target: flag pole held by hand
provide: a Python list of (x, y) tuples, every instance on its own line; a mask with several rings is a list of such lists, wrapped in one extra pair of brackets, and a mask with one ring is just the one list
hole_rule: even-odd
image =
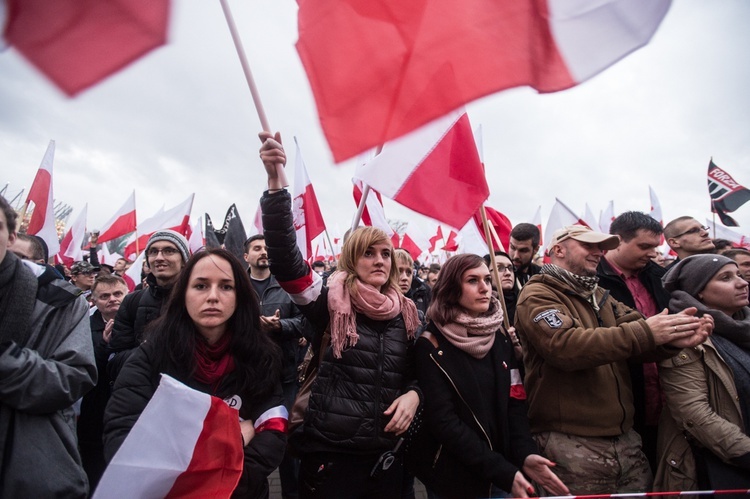
[[(227, 0), (220, 0), (221, 5), (244, 73), (253, 99), (254, 104), (260, 120), (262, 129), (266, 131), (272, 132), (262, 104), (258, 90), (253, 78), (242, 43), (236, 28)], [(289, 183), (285, 174), (283, 164), (277, 164), (277, 175), (283, 186), (287, 187)]]

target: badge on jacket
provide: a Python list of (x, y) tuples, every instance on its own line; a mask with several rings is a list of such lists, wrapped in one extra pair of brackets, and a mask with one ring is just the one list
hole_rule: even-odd
[(536, 324), (541, 320), (544, 320), (550, 328), (555, 329), (560, 328), (563, 324), (563, 320), (557, 315), (560, 311), (556, 309), (550, 309), (540, 313), (533, 319)]

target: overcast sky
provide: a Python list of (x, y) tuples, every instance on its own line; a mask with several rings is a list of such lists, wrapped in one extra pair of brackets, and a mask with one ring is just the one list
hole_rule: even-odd
[[(471, 122), (483, 128), (484, 156), (491, 193), (489, 205), (507, 214), (513, 223), (530, 221), (540, 204), (545, 222), (556, 196), (582, 215), (587, 201), (597, 215), (613, 199), (616, 212), (649, 209), (648, 188), (651, 184), (661, 200), (665, 221), (687, 213), (703, 221), (710, 216), (705, 172), (710, 158), (746, 186), (750, 186), (750, 61), (746, 51), (750, 45), (750, 3), (745, 0), (676, 0), (650, 44), (588, 82), (565, 92), (543, 95), (526, 88), (509, 90), (480, 100), (467, 107)], [(0, 53), (0, 188), (8, 182), (10, 195), (30, 186), (50, 138), (57, 142), (54, 169), (55, 198), (75, 207), (70, 222), (88, 201), (89, 230), (102, 226), (135, 188), (139, 221), (150, 216), (162, 206), (172, 207), (195, 191), (194, 219), (207, 211), (217, 223), (233, 201), (249, 227), (266, 180), (257, 154), (259, 122), (218, 1), (175, 0), (169, 27), (169, 43), (73, 99), (69, 99), (12, 49)], [(290, 158), (287, 176), (293, 181), (293, 136), (297, 136), (331, 236), (349, 226), (355, 208), (351, 195), (352, 164), (334, 165), (318, 122), (309, 86), (296, 52), (296, 2), (289, 0), (232, 1), (231, 6), (272, 127), (282, 132)], [(386, 216), (428, 226), (427, 220), (386, 200)], [(750, 202), (733, 214), (746, 234), (750, 231)]]

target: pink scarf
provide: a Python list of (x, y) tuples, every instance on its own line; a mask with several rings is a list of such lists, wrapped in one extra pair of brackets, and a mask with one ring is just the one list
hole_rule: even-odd
[(402, 313), (407, 334), (407, 338), (414, 339), (416, 331), (419, 325), (419, 320), (416, 307), (412, 301), (404, 297), (398, 290), (389, 286), (386, 292), (382, 293), (374, 287), (355, 279), (357, 294), (350, 294), (345, 283), (347, 277), (347, 273), (339, 271), (332, 274), (328, 279), (328, 307), (330, 315), (331, 344), (335, 358), (340, 358), (344, 348), (355, 346), (359, 337), (356, 328), (356, 313), (361, 313), (373, 320), (390, 320)]
[(486, 313), (478, 317), (472, 317), (462, 311), (452, 323), (446, 324), (435, 323), (438, 329), (448, 341), (457, 348), (478, 359), (484, 358), (494, 344), (496, 332), (502, 327), (503, 315), (498, 299), (493, 296), (490, 303), (490, 307)]

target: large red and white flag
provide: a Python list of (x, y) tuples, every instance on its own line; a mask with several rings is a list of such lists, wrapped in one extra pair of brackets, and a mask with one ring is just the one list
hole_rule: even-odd
[(407, 135), (385, 144), (380, 154), (363, 165), (358, 166), (355, 175), (380, 193), (417, 212), (455, 227), (462, 227), (489, 196), (489, 190), (467, 115), (462, 111), (455, 111)]
[(544, 240), (542, 236), (543, 234), (542, 225), (541, 204), (537, 209), (532, 219), (532, 224), (536, 226), (539, 232), (540, 236), (539, 246), (542, 248), (544, 247)]
[(725, 227), (720, 224), (715, 223), (711, 220), (707, 219), (707, 227), (709, 227), (711, 234), (716, 234), (716, 238), (726, 239), (732, 242), (734, 246), (744, 248), (750, 250), (750, 235), (744, 235)]
[(304, 258), (308, 260), (312, 255), (312, 241), (326, 229), (317, 199), (303, 160), (300, 147), (295, 136), (296, 152), (294, 194), (292, 202), (293, 218), (297, 240), (297, 244)]
[(605, 233), (609, 233), (611, 224), (615, 220), (614, 209), (614, 205), (613, 200), (610, 200), (605, 209), (601, 212), (599, 220), (599, 224), (601, 231)]
[(86, 204), (66, 233), (61, 242), (61, 246), (60, 251), (57, 256), (59, 261), (69, 266), (76, 261), (83, 261), (83, 253), (82, 249), (85, 239), (87, 220), (87, 204)]
[(4, 38), (66, 93), (71, 96), (98, 82), (166, 42), (166, 34), (170, 0), (130, 0), (126, 2), (89, 0), (6, 0), (7, 10)]
[(47, 244), (49, 251), (49, 255), (56, 255), (60, 250), (60, 244), (56, 226), (54, 211), (53, 178), (53, 164), (55, 149), (55, 141), (51, 140), (33, 182), (25, 203), (34, 203), (34, 209), (27, 228), (27, 234), (40, 236)]
[(98, 243), (103, 243), (120, 237), (136, 230), (136, 218), (135, 195), (135, 190), (124, 203), (110, 219), (100, 230), (100, 234), (98, 238)]
[(192, 389), (163, 373), (159, 386), (105, 471), (94, 494), (95, 498), (123, 497), (162, 498), (206, 497), (227, 498), (231, 496), (242, 474), (244, 455), (241, 441), (238, 412), (221, 399)]
[(154, 216), (138, 224), (137, 231), (137, 245), (135, 240), (129, 243), (126, 247), (124, 251), (126, 257), (136, 254), (136, 249), (139, 252), (144, 250), (150, 236), (158, 230), (169, 229), (173, 230), (187, 236), (190, 228), (189, 221), (190, 215), (195, 194), (193, 192), (185, 201), (170, 209), (165, 211), (161, 210)]
[(552, 236), (555, 231), (565, 226), (574, 225), (580, 225), (589, 226), (586, 222), (565, 204), (556, 197), (555, 203), (551, 211), (545, 231), (544, 238), (548, 243), (552, 241)]
[[(371, 226), (379, 228), (387, 233), (390, 239), (396, 234), (389, 224), (385, 215), (381, 197), (379, 192), (371, 188), (367, 197), (366, 202), (361, 218), (362, 223), (367, 226)], [(360, 204), (364, 190), (364, 186), (361, 180), (353, 177), (353, 194), (354, 200), (357, 206)]]
[(409, 1), (387, 0), (299, 0), (297, 49), (310, 82), (322, 128), (337, 162), (399, 137), (478, 98), (509, 88), (528, 85), (543, 93), (567, 89), (592, 77), (650, 41), (670, 5), (670, 0), (534, 0), (522, 1), (466, 0), (458, 4), (453, 0)]

